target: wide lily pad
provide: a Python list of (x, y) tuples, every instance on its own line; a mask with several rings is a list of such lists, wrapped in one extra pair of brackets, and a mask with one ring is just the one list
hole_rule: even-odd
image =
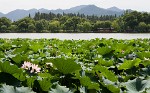
[(127, 87), (127, 92), (130, 93), (140, 93), (144, 91), (145, 91), (146, 88), (150, 88), (150, 79), (146, 80), (144, 80), (140, 78), (136, 78), (133, 80), (129, 80), (129, 81), (125, 83), (126, 89)]
[(32, 92), (31, 88), (25, 87), (17, 87), (11, 86), (4, 84), (3, 84), (1, 88), (0, 86), (0, 93), (37, 93), (33, 91)]
[(64, 74), (68, 74), (76, 71), (76, 70), (80, 70), (81, 68), (81, 66), (75, 62), (74, 61), (73, 59), (67, 59), (61, 58), (57, 58), (53, 60), (53, 64), (57, 67), (58, 70)]
[(58, 83), (55, 89), (50, 89), (52, 90), (47, 93), (74, 93), (70, 91), (69, 88), (64, 87), (66, 86), (60, 86)]

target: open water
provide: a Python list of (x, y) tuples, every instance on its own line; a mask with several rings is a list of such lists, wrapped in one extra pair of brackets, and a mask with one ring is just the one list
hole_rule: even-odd
[(97, 38), (103, 38), (110, 39), (108, 38), (121, 39), (135, 39), (140, 38), (144, 39), (145, 38), (149, 38), (150, 40), (150, 33), (141, 33), (143, 34), (139, 33), (138, 34), (136, 33), (0, 33), (0, 38), (6, 38), (10, 39), (19, 38), (24, 38), (37, 39), (46, 38), (48, 39), (55, 38), (63, 40), (66, 39), (75, 39), (73, 40), (83, 39), (85, 40)]

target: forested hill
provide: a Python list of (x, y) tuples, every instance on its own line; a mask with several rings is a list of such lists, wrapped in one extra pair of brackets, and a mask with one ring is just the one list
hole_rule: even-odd
[(68, 13), (76, 13), (76, 14), (78, 13), (88, 15), (95, 15), (99, 16), (104, 15), (114, 15), (116, 14), (117, 16), (123, 14), (124, 12), (125, 11), (116, 7), (111, 7), (107, 9), (101, 8), (94, 5), (81, 5), (79, 6), (73, 7), (69, 9), (67, 9), (61, 10), (63, 9), (51, 10), (45, 9), (43, 8), (38, 10), (36, 9), (32, 9), (28, 10), (18, 9), (10, 12), (6, 14), (0, 13), (0, 17), (6, 17), (10, 19), (10, 20), (17, 21), (17, 20), (25, 17), (29, 15), (30, 13), (31, 17), (34, 17), (35, 13), (39, 12), (42, 13), (47, 13), (51, 12), (56, 14), (61, 13), (59, 14)]
[(150, 31), (150, 13), (144, 12), (139, 12), (135, 11), (131, 12), (127, 11), (123, 15), (119, 17), (111, 15), (97, 16), (94, 15), (90, 16), (89, 15), (87, 16), (83, 14), (77, 14), (71, 13), (55, 14), (51, 12), (49, 13), (43, 13), (37, 12), (35, 16), (32, 18), (29, 14), (28, 16), (17, 21), (12, 21), (5, 17), (1, 17), (0, 20), (0, 33), (12, 32), (19, 33), (31, 33), (35, 32), (42, 33), (63, 33), (61, 32), (68, 33), (74, 33), (93, 32), (108, 32), (123, 32), (134, 33), (132, 32), (141, 33), (149, 33)]

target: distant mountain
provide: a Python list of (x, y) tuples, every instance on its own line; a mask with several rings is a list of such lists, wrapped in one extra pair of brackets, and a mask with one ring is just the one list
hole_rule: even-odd
[(0, 12), (0, 17), (4, 16), (4, 14)]
[(74, 12), (72, 11), (77, 12), (83, 8), (87, 7), (88, 6), (90, 5), (81, 5), (79, 6), (73, 7), (67, 10)]
[(103, 15), (113, 15), (118, 14), (116, 15), (120, 15), (124, 12), (119, 12), (108, 10), (109, 9), (100, 8), (94, 5), (89, 5), (83, 8), (78, 11), (80, 13), (84, 13), (86, 15), (93, 15), (93, 14), (98, 16)]
[(6, 14), (0, 13), (0, 17), (4, 17), (2, 16), (9, 18), (10, 20), (14, 20), (15, 21), (19, 19), (23, 18), (27, 16), (29, 16), (30, 13), (31, 17), (34, 17), (35, 13), (39, 12), (42, 13), (47, 13), (52, 12), (56, 14), (58, 13), (62, 14), (63, 12), (66, 13), (82, 13), (86, 15), (93, 15), (93, 14), (98, 16), (105, 15), (119, 15), (123, 14), (124, 10), (122, 10), (116, 7), (112, 7), (107, 9), (101, 8), (94, 5), (81, 5), (79, 6), (73, 7), (69, 9), (63, 9), (65, 10), (60, 9), (52, 10), (45, 9), (43, 8), (38, 10), (36, 9), (32, 9), (28, 10), (18, 9), (10, 12)]
[(15, 21), (24, 17), (28, 16), (29, 14), (30, 13), (26, 10), (17, 9), (17, 10), (12, 11), (4, 15), (6, 17), (10, 19), (11, 20)]
[(118, 8), (114, 6), (114, 7), (107, 8), (107, 10), (118, 12), (121, 12), (125, 10), (123, 10)]
[(84, 13), (86, 15), (94, 15), (92, 14), (96, 15), (99, 15), (101, 13), (102, 16), (104, 11), (105, 13), (106, 10), (102, 8), (100, 8), (94, 5), (89, 5), (83, 8), (78, 11), (80, 13)]

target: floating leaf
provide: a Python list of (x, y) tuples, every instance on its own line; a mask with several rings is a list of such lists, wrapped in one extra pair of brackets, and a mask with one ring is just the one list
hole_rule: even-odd
[(98, 60), (98, 64), (103, 66), (107, 66), (108, 67), (113, 66), (113, 61), (111, 60), (107, 61), (102, 58), (98, 58), (95, 60)]
[(0, 51), (0, 58), (4, 58), (5, 57), (4, 52)]
[(4, 63), (0, 62), (0, 71), (3, 72), (11, 74), (20, 73), (22, 73), (22, 70), (17, 67), (16, 65), (12, 65), (8, 62), (2, 62)]
[(125, 60), (123, 64), (118, 67), (119, 70), (126, 70), (132, 68), (134, 66), (138, 66), (140, 64), (141, 60), (137, 58), (134, 60)]
[(73, 59), (67, 59), (61, 58), (57, 58), (53, 60), (53, 64), (57, 67), (58, 70), (64, 74), (68, 74), (76, 71), (76, 70), (80, 70), (81, 68), (81, 66), (75, 62), (74, 61)]
[(50, 87), (51, 87), (51, 83), (49, 78), (45, 78), (41, 80), (38, 80), (40, 86), (43, 91), (49, 91)]
[(148, 60), (142, 60), (142, 65), (144, 65), (146, 67), (150, 65), (150, 59)]
[(52, 75), (48, 73), (39, 73), (38, 76), (40, 76), (42, 78), (52, 78)]
[(19, 48), (15, 48), (15, 51), (14, 49), (13, 54), (17, 54), (20, 53), (18, 54), (22, 53), (21, 54), (27, 51), (28, 47), (28, 45), (25, 41), (24, 44), (20, 44), (23, 45)]
[[(116, 82), (113, 82), (107, 79), (105, 79), (104, 77), (102, 78), (103, 82), (101, 81), (100, 83), (110, 91), (113, 93), (120, 93), (120, 89), (116, 84)], [(106, 92), (107, 92), (107, 91), (106, 90)]]
[(98, 48), (97, 49), (97, 50), (100, 55), (104, 55), (109, 53), (113, 50), (112, 49), (111, 47), (100, 47)]
[(96, 65), (94, 69), (95, 70), (96, 70), (100, 71), (103, 76), (110, 80), (114, 82), (118, 80), (116, 76), (112, 71), (108, 70), (109, 69), (103, 66)]
[(150, 88), (150, 79), (146, 80), (142, 80), (141, 78), (135, 78), (134, 80), (130, 80), (124, 84), (126, 86), (127, 90), (128, 93), (140, 93), (144, 91), (145, 91), (146, 88)]
[(21, 63), (22, 59), (21, 55), (19, 54), (17, 55), (16, 56), (11, 58), (15, 63)]
[(14, 77), (21, 81), (25, 81), (26, 78), (24, 74), (23, 73), (17, 74), (19, 73), (17, 73), (13, 74)]
[(11, 86), (4, 84), (3, 84), (1, 88), (0, 86), (0, 93), (37, 93), (35, 92), (34, 92), (30, 89), (32, 88), (24, 87), (17, 87)]
[(99, 90), (100, 88), (98, 83), (94, 82), (91, 81), (89, 77), (85, 76), (84, 76), (80, 78), (80, 83), (84, 86), (88, 87), (88, 89), (94, 89)]
[(31, 87), (32, 88), (34, 84), (34, 82), (36, 79), (36, 77), (30, 77), (25, 80), (27, 80), (26, 85), (27, 83), (28, 87)]
[(57, 83), (56, 89), (50, 89), (52, 90), (47, 93), (74, 93), (70, 91), (69, 88), (64, 87), (66, 86), (61, 86), (58, 84)]
[(34, 43), (30, 46), (30, 50), (31, 49), (35, 52), (36, 52), (41, 49), (43, 49), (43, 45), (42, 45), (38, 43)]
[(142, 68), (140, 72), (142, 75), (146, 76), (146, 75), (150, 76), (150, 67), (145, 67), (147, 68)]
[(146, 58), (150, 58), (150, 52), (146, 52), (144, 51), (142, 52), (138, 52), (136, 53), (139, 58), (142, 59)]
[(114, 85), (108, 84), (109, 85), (103, 84), (103, 86), (104, 86), (110, 91), (113, 93), (120, 93), (120, 88), (115, 87)]

